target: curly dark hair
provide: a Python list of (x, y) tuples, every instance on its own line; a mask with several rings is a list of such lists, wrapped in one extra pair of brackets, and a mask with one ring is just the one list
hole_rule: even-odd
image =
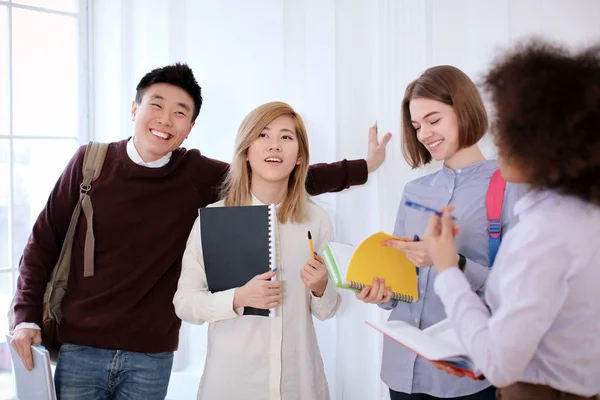
[(588, 202), (600, 205), (600, 45), (595, 45), (577, 53), (572, 53), (560, 46), (537, 39), (533, 39), (519, 45), (512, 51), (499, 58), (484, 78), (484, 87), (490, 95), (495, 111), (492, 130), (501, 156), (521, 170), (528, 183), (535, 189), (551, 189), (567, 195), (573, 195)]
[(191, 121), (194, 122), (199, 114), (203, 100), (200, 86), (196, 80), (190, 67), (184, 63), (176, 63), (174, 64), (154, 69), (146, 74), (140, 81), (136, 88), (136, 101), (139, 105), (142, 100), (145, 90), (153, 84), (162, 83), (166, 83), (180, 88), (187, 92), (192, 98), (194, 102), (194, 109)]

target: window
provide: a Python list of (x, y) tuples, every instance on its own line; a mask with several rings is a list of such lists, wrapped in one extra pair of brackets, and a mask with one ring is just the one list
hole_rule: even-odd
[(8, 329), (6, 314), (16, 287), (18, 261), (29, 236), (30, 230), (60, 174), (80, 143), (84, 143), (88, 137), (87, 103), (89, 78), (86, 71), (88, 61), (87, 0), (0, 0), (0, 334), (0, 399), (10, 399), (15, 397), (8, 346), (3, 335)]

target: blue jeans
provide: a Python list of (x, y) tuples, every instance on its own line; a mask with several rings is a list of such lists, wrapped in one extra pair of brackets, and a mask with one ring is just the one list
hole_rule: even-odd
[(97, 400), (110, 399), (119, 400), (124, 399), (139, 400), (162, 400), (166, 397), (173, 359), (173, 352), (155, 353), (140, 353), (117, 350), (107, 350), (72, 344), (63, 344), (60, 350), (55, 373), (55, 383), (58, 400)]

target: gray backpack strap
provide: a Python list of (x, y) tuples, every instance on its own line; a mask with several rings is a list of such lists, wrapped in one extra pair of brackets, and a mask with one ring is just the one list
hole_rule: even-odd
[(106, 154), (108, 146), (106, 143), (100, 143), (90, 142), (83, 164), (83, 181), (80, 186), (80, 192), (81, 206), (83, 209), (86, 220), (87, 226), (84, 251), (84, 277), (90, 277), (94, 275), (94, 254), (95, 240), (93, 232), (93, 210), (90, 196), (87, 194), (91, 189), (91, 184), (100, 174)]

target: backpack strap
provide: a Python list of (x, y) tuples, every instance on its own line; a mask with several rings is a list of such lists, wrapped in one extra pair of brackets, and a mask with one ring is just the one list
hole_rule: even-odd
[(488, 223), (489, 245), (489, 264), (491, 269), (493, 264), (501, 242), (502, 230), (502, 224), (501, 220), (504, 195), (506, 185), (506, 181), (502, 176), (500, 170), (496, 170), (493, 174), (489, 184), (486, 199), (486, 208)]
[[(47, 285), (43, 302), (48, 304), (47, 308), (50, 320), (51, 318), (60, 323), (62, 315), (60, 304), (66, 290), (70, 268), (72, 243), (83, 205), (83, 201), (86, 197), (89, 204), (84, 207), (88, 208), (89, 218), (86, 214), (87, 225), (86, 244), (84, 250), (84, 276), (93, 276), (93, 236), (91, 221), (91, 204), (88, 193), (91, 189), (91, 182), (99, 176), (108, 146), (108, 144), (91, 142), (87, 146), (82, 165), (83, 179), (80, 185), (80, 195), (72, 214), (70, 222), (61, 250), (59, 258), (54, 268), (50, 279)], [(92, 244), (91, 248), (86, 245), (90, 240)], [(91, 267), (88, 260), (91, 259)], [(87, 268), (88, 275), (85, 274)], [(91, 239), (88, 237), (91, 233)], [(90, 257), (90, 248), (92, 252)]]
[(84, 249), (84, 277), (90, 277), (94, 275), (94, 254), (95, 240), (93, 232), (93, 210), (90, 196), (88, 194), (91, 189), (91, 183), (98, 178), (101, 172), (108, 147), (108, 143), (89, 142), (83, 162), (83, 181), (80, 185), (81, 204), (86, 220), (86, 233)]

